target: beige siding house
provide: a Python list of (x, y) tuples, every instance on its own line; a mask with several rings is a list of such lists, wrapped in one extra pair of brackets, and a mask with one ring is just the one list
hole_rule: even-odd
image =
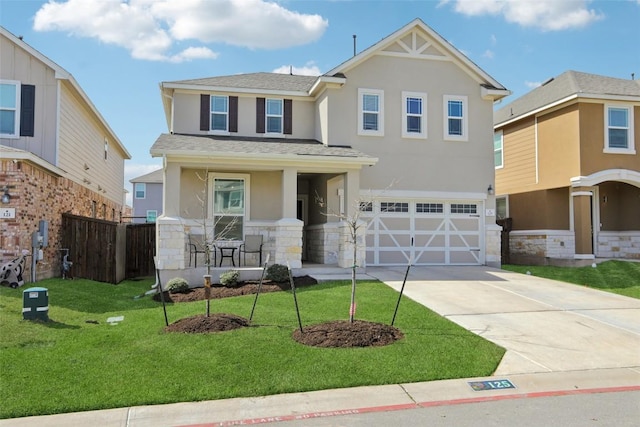
[(640, 259), (640, 114), (640, 81), (620, 79), (572, 71), (567, 71), (497, 111), (495, 117), (496, 189), (499, 216), (513, 218), (510, 245), (512, 258), (517, 262), (552, 262), (556, 260), (589, 260), (596, 257)]
[[(226, 214), (236, 219), (234, 230), (223, 237), (241, 242), (246, 235), (261, 234), (271, 261), (299, 268), (305, 262), (346, 267), (372, 265), (500, 265), (500, 229), (495, 225), (494, 176), (492, 141), (493, 102), (510, 93), (418, 18), (386, 38), (319, 77), (262, 73), (162, 82), (160, 87), (169, 133), (160, 136), (151, 149), (152, 156), (164, 158), (164, 214), (157, 221), (159, 267), (167, 274), (185, 274), (185, 237), (190, 233), (203, 233), (204, 219), (214, 222)], [(355, 260), (344, 218), (362, 219)], [(204, 218), (201, 194), (206, 195)]]
[(61, 214), (65, 212), (112, 221), (119, 221), (124, 204), (124, 161), (131, 157), (124, 146), (70, 73), (0, 26), (0, 84), (2, 88), (2, 121), (0, 133), (0, 189), (10, 195), (9, 203), (3, 204), (1, 247), (3, 262), (13, 259), (24, 249), (31, 250), (31, 233), (38, 227), (41, 220), (47, 221), (49, 228), (49, 246), (43, 249), (44, 257), (38, 264), (38, 278), (58, 276), (61, 255), (60, 238)]

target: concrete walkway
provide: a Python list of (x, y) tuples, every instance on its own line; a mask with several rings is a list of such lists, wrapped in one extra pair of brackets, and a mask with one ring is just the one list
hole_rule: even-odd
[[(135, 427), (158, 426), (228, 426), (292, 421), (336, 415), (367, 413), (492, 400), (588, 393), (640, 390), (640, 301), (582, 287), (485, 267), (416, 267), (411, 270), (405, 288), (405, 295), (466, 328), (506, 348), (507, 352), (495, 374), (490, 377), (343, 389), (250, 398), (136, 407), (6, 420), (0, 420), (0, 426), (62, 426), (69, 427), (90, 425)], [(379, 279), (395, 289), (400, 289), (406, 268), (381, 268), (369, 267), (366, 274)], [(508, 380), (515, 387), (473, 391), (468, 382), (481, 380), (495, 381)]]

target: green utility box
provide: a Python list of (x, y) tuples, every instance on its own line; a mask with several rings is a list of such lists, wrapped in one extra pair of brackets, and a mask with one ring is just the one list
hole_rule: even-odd
[(40, 287), (34, 287), (23, 290), (23, 320), (35, 320), (48, 321), (48, 289)]

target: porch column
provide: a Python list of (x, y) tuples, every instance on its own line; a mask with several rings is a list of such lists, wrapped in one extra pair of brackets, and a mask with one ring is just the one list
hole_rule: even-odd
[(344, 191), (345, 215), (350, 218), (356, 215), (359, 208), (360, 193), (360, 182), (359, 169), (354, 171), (348, 171), (344, 176)]
[(167, 163), (164, 173), (163, 198), (163, 214), (164, 216), (176, 218), (181, 216), (180, 211), (180, 187), (181, 169), (179, 163)]
[(358, 214), (360, 197), (360, 189), (359, 170), (351, 170), (344, 173), (344, 208), (345, 220), (341, 221), (339, 227), (340, 233), (338, 248), (338, 266), (345, 268), (352, 268), (354, 264), (361, 268), (365, 266), (366, 252), (366, 222), (358, 220), (357, 226), (355, 248), (354, 254), (354, 244), (352, 234), (352, 225)]
[(276, 222), (276, 229), (274, 233), (274, 251), (275, 257), (270, 262), (284, 265), (288, 265), (292, 268), (300, 268), (302, 265), (301, 259), (302, 255), (302, 234), (303, 222), (297, 219), (297, 169), (293, 168), (285, 168), (282, 172), (282, 218)]
[(574, 257), (577, 259), (590, 259), (594, 258), (592, 223), (592, 197), (593, 193), (590, 188), (584, 187), (572, 188), (573, 216), (573, 222), (575, 238), (575, 253)]

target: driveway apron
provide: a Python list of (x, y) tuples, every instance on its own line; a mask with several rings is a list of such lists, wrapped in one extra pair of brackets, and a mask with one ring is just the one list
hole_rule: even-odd
[[(411, 267), (403, 294), (465, 328), (505, 348), (506, 353), (494, 375), (616, 368), (640, 368), (640, 300), (562, 282), (480, 266), (438, 267)], [(406, 267), (367, 267), (367, 274), (400, 291)]]

